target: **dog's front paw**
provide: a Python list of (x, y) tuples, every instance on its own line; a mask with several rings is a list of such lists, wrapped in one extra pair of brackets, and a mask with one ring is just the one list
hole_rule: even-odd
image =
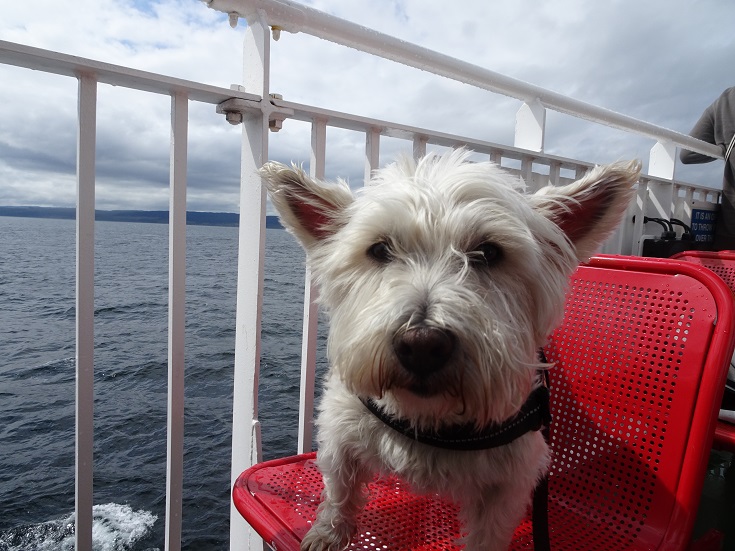
[(301, 551), (342, 551), (348, 547), (352, 536), (356, 528), (345, 522), (332, 524), (325, 526), (317, 521), (308, 532), (303, 539), (300, 547)]

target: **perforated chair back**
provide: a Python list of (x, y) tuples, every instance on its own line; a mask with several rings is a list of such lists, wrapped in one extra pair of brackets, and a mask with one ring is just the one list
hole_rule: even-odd
[[(709, 269), (719, 276), (728, 286), (735, 295), (735, 251), (684, 251), (673, 256), (674, 259), (691, 262), (701, 265)], [(714, 447), (732, 452), (735, 452), (735, 426), (731, 423), (720, 421), (717, 425), (715, 432)]]
[(712, 271), (720, 277), (728, 286), (735, 293), (735, 251), (685, 251), (674, 255), (673, 254), (672, 259), (691, 262), (704, 266)]
[[(548, 360), (556, 363), (550, 372), (553, 420), (550, 440), (553, 457), (549, 480), (549, 515), (551, 547), (556, 551), (684, 549), (688, 543), (701, 490), (717, 413), (712, 404), (721, 394), (725, 376), (723, 360), (733, 352), (733, 303), (723, 281), (696, 265), (666, 260), (600, 256), (577, 270), (573, 278), (562, 325), (554, 333), (545, 349)], [(244, 472), (233, 488), (233, 500), (239, 511), (274, 549), (296, 549), (316, 514), (322, 483), (311, 454), (259, 464)], [(455, 506), (437, 496), (416, 496), (398, 478), (376, 478), (369, 486), (369, 503), (358, 519), (358, 532), (348, 550), (456, 550), (460, 527)], [(517, 529), (511, 550), (533, 549), (531, 522), (527, 518)]]

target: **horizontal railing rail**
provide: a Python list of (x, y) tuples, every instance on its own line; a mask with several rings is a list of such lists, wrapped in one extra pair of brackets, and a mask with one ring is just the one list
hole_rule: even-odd
[(354, 23), (344, 20), (291, 0), (203, 0), (210, 7), (221, 12), (251, 20), (262, 15), (269, 26), (277, 32), (284, 31), (295, 33), (301, 32), (419, 69), (530, 103), (538, 101), (545, 107), (580, 118), (665, 142), (716, 158), (722, 158), (723, 152), (717, 147), (684, 134), (566, 96), (414, 44)]
[(234, 97), (246, 100), (258, 101), (260, 96), (243, 92), (238, 89), (229, 89), (112, 64), (0, 40), (0, 63), (41, 71), (62, 76), (77, 77), (84, 75), (92, 75), (97, 82), (158, 94), (169, 95), (185, 93), (190, 100), (212, 104), (217, 104)]
[[(318, 120), (324, 120), (331, 127), (363, 133), (376, 132), (383, 136), (445, 147), (465, 146), (478, 153), (487, 154), (495, 160), (502, 159), (525, 161), (577, 171), (582, 167), (589, 169), (593, 167), (594, 163), (547, 153), (530, 151), (523, 148), (435, 130), (407, 125), (394, 122), (355, 115), (278, 99), (272, 99), (271, 104), (290, 113), (286, 118), (312, 123)], [(648, 179), (654, 181), (698, 190), (705, 194), (718, 194), (719, 190), (698, 184), (677, 179), (667, 179), (648, 175)]]

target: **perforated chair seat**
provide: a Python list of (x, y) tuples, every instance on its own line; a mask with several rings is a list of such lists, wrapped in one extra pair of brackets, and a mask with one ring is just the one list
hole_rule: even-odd
[[(556, 551), (685, 549), (690, 539), (717, 417), (713, 402), (720, 399), (726, 374), (725, 361), (733, 352), (733, 302), (725, 285), (712, 273), (693, 264), (666, 260), (600, 256), (578, 270), (573, 278), (562, 325), (554, 332), (545, 350), (548, 360), (556, 365), (550, 372), (551, 406), (554, 419), (551, 430), (552, 463), (549, 478), (549, 518), (551, 547)], [(323, 482), (310, 454), (258, 464), (242, 473), (233, 489), (233, 501), (240, 512), (273, 549), (295, 551), (316, 515)], [(397, 478), (376, 478), (368, 487), (370, 501), (358, 519), (358, 531), (348, 550), (456, 550), (460, 531), (456, 507), (438, 496), (418, 496)], [(533, 549), (531, 522), (526, 518), (516, 530), (511, 550)]]
[[(310, 527), (310, 523), (315, 517), (320, 495), (323, 488), (322, 477), (314, 462), (316, 454), (312, 453), (262, 463), (254, 466), (238, 478), (233, 495), (238, 511), (266, 510), (272, 513), (263, 520), (245, 516), (261, 535), (269, 534), (265, 541), (275, 549), (298, 549), (299, 543)], [(410, 549), (414, 550), (461, 549), (455, 544), (460, 528), (455, 505), (436, 496), (414, 495), (397, 477), (377, 477), (368, 486), (370, 500), (359, 517), (360, 533), (348, 549)], [(401, 547), (392, 547), (390, 542), (401, 542)]]
[[(266, 540), (272, 549), (296, 550), (315, 517), (320, 495), (323, 488), (321, 476), (314, 462), (316, 454), (312, 453), (261, 463), (246, 471), (237, 480), (233, 494), (236, 506)], [(370, 501), (357, 520), (361, 529), (347, 550), (430, 551), (442, 550), (453, 551), (463, 549), (457, 542), (461, 534), (457, 506), (436, 495), (426, 496), (413, 494), (397, 477), (376, 477), (368, 487)], [(563, 499), (553, 496), (549, 501), (551, 536), (555, 549), (612, 549), (610, 543), (629, 540), (629, 534), (639, 528), (630, 522), (627, 527), (620, 525), (610, 526), (605, 516), (590, 517), (589, 511), (576, 511)], [(533, 549), (532, 524), (529, 515), (516, 530), (512, 550)], [(567, 539), (567, 546), (557, 545), (557, 537)], [(256, 510), (268, 513), (264, 516), (255, 515)], [(568, 534), (574, 534), (573, 542), (569, 541)], [(640, 549), (625, 546), (620, 549)]]
[[(678, 260), (692, 262), (703, 266), (711, 270), (722, 279), (735, 295), (735, 251), (684, 251), (671, 257)], [(735, 452), (735, 425), (723, 421), (719, 421), (716, 428), (713, 446), (718, 449), (726, 450), (731, 452)]]

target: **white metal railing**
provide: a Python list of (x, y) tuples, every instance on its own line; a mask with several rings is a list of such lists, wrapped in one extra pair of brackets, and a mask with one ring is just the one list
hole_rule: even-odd
[[(209, 0), (208, 6), (230, 14), (231, 24), (241, 16), (248, 18), (243, 51), (249, 66), (242, 86), (226, 89), (0, 41), (0, 63), (78, 78), (77, 241), (77, 326), (76, 533), (78, 551), (91, 550), (92, 510), (92, 435), (94, 343), (94, 234), (96, 111), (98, 82), (171, 96), (169, 268), (168, 395), (166, 514), (166, 550), (180, 550), (183, 461), (185, 254), (187, 115), (190, 101), (213, 104), (231, 123), (243, 123), (241, 174), (233, 418), (232, 479), (261, 457), (260, 428), (257, 416), (264, 249), (265, 192), (256, 171), (268, 157), (268, 131), (279, 129), (288, 118), (311, 124), (311, 176), (324, 177), (327, 127), (353, 130), (365, 136), (365, 180), (379, 164), (381, 137), (402, 138), (417, 157), (425, 153), (428, 146), (465, 146), (518, 172), (532, 188), (572, 180), (591, 168), (588, 162), (543, 153), (546, 108), (650, 138), (655, 142), (649, 161), (649, 174), (641, 178), (636, 202), (629, 209), (636, 216), (635, 225), (628, 224), (608, 243), (606, 252), (637, 253), (645, 231), (642, 215), (686, 218), (686, 207), (693, 200), (717, 204), (719, 191), (673, 180), (676, 147), (682, 147), (718, 158), (722, 156), (718, 148), (678, 133), (548, 91), (375, 32), (287, 0)], [(521, 99), (524, 103), (517, 115), (515, 144), (505, 145), (300, 104), (269, 97), (271, 31), (309, 32), (308, 33), (495, 92)], [(311, 450), (317, 322), (316, 293), (307, 272), (305, 286), (298, 452)], [(232, 507), (230, 540), (232, 549), (262, 548), (262, 544)]]
[(93, 410), (94, 348), (94, 249), (96, 114), (97, 81), (91, 76), (79, 76), (78, 106), (77, 187), (76, 250), (76, 400), (75, 484), (76, 544), (77, 550), (92, 549), (93, 466)]
[[(181, 549), (184, 412), (184, 366), (186, 243), (186, 189), (188, 110), (190, 100), (215, 105), (230, 98), (258, 102), (260, 97), (234, 90), (230, 90), (7, 42), (0, 40), (0, 63), (72, 77), (78, 80), (78, 114), (76, 236), (76, 403), (75, 482), (76, 550), (92, 551), (93, 460), (94, 294), (95, 175), (97, 84), (102, 83), (171, 96), (169, 255), (167, 458), (165, 545), (167, 550), (175, 551)], [(248, 253), (249, 258), (262, 258), (262, 242), (260, 248)], [(251, 231), (248, 241), (260, 230)], [(254, 220), (261, 220), (259, 211)]]

